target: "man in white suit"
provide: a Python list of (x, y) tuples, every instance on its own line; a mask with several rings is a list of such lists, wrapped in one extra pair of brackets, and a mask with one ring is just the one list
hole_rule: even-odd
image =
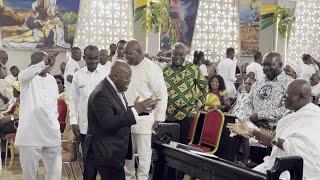
[(217, 70), (218, 70), (218, 74), (223, 77), (226, 87), (227, 92), (228, 90), (228, 97), (232, 98), (236, 98), (237, 91), (236, 90), (234, 82), (236, 81), (236, 76), (235, 78), (236, 70), (236, 63), (234, 60), (234, 56), (235, 52), (234, 48), (229, 47), (226, 51), (226, 58), (221, 60), (218, 65)]
[[(144, 100), (152, 97), (158, 101), (154, 109), (139, 114), (139, 119), (136, 119), (137, 124), (131, 127), (131, 131), (133, 155), (137, 149), (139, 160), (139, 166), (137, 172), (138, 180), (148, 180), (152, 152), (151, 145), (151, 138), (152, 130), (159, 122), (163, 122), (165, 118), (167, 103), (167, 90), (161, 68), (149, 59), (145, 58), (141, 47), (138, 41), (132, 40), (125, 45), (125, 57), (131, 66), (132, 72), (132, 76), (130, 85), (126, 94), (129, 106), (133, 105), (136, 98), (140, 96), (140, 100)], [(126, 180), (136, 180), (135, 163), (135, 157), (131, 160), (127, 160), (125, 168), (126, 174)]]

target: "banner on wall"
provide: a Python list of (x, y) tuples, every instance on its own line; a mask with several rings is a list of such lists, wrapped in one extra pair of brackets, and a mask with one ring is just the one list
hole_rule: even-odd
[(262, 5), (261, 8), (261, 20), (260, 29), (263, 30), (274, 24), (276, 22), (276, 18), (275, 15), (277, 11), (278, 7), (277, 5)]
[(168, 24), (164, 25), (164, 27), (161, 31), (160, 45), (160, 49), (164, 51), (170, 50), (172, 45), (176, 42), (181, 42), (183, 43), (190, 49), (196, 20), (199, 2), (199, 0), (171, 0), (169, 1), (170, 5), (170, 13), (171, 19)]
[(22, 49), (32, 49), (36, 48), (47, 49), (51, 48), (62, 49), (66, 49), (72, 46), (75, 33), (80, 0), (0, 0), (4, 3), (0, 8), (0, 23), (2, 38), (2, 43), (5, 48)]
[(259, 46), (260, 24), (260, 12), (261, 0), (243, 0), (239, 1), (239, 7), (240, 27), (240, 31), (241, 51), (241, 55), (244, 56), (249, 56), (253, 55), (256, 51), (259, 51)]

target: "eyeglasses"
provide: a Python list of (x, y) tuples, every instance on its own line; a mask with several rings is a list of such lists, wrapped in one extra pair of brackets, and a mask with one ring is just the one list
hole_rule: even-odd
[(129, 56), (133, 54), (135, 54), (133, 53), (137, 51), (126, 51), (125, 54)]

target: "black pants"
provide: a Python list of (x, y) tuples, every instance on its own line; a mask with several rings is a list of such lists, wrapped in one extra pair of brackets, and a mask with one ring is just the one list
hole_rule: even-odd
[(80, 134), (80, 142), (81, 146), (82, 154), (84, 153), (84, 147), (86, 134)]
[(179, 142), (185, 144), (187, 144), (189, 141), (188, 136), (192, 121), (194, 117), (187, 117), (182, 120), (176, 121), (168, 121), (171, 123), (178, 123), (180, 126), (180, 138)]
[(124, 167), (119, 168), (98, 164), (94, 157), (92, 150), (90, 146), (84, 165), (84, 180), (96, 180), (96, 176), (98, 171), (101, 177), (101, 180), (125, 180), (125, 176)]
[(0, 125), (0, 137), (1, 137), (7, 134), (11, 133), (15, 133), (16, 131), (15, 124), (19, 122), (14, 121), (10, 121), (6, 123)]
[(260, 164), (264, 162), (263, 159), (265, 156), (269, 156), (271, 153), (271, 148), (266, 148), (251, 146), (250, 149), (250, 157), (251, 161), (256, 162), (254, 163)]

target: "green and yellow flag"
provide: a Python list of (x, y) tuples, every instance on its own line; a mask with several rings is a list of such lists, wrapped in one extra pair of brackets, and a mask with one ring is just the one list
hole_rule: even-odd
[(277, 12), (278, 6), (274, 5), (261, 5), (261, 12), (260, 10), (261, 19), (260, 28), (261, 30), (265, 29), (275, 23), (276, 21), (275, 13)]

